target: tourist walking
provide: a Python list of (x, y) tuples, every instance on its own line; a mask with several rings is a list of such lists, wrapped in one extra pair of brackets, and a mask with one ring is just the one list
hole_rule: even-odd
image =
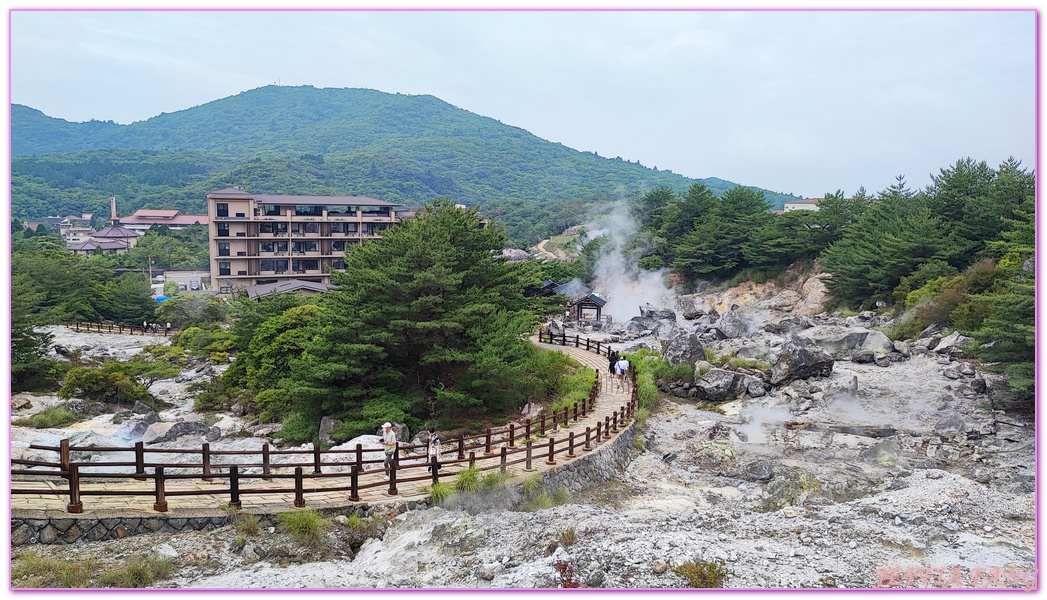
[(441, 443), (439, 435), (436, 432), (434, 426), (430, 425), (428, 428), (427, 455), (429, 464), (427, 471), (438, 471), (441, 467), (440, 463), (441, 451), (440, 447)]
[(387, 422), (383, 424), (383, 434), (381, 438), (381, 442), (384, 446), (385, 450), (385, 455), (384, 466), (386, 472), (383, 478), (389, 480), (389, 470), (393, 462), (397, 448), (397, 438), (395, 433), (391, 428), (391, 423)]
[(615, 375), (615, 366), (619, 358), (619, 356), (617, 352), (611, 349), (608, 354), (609, 366), (608, 371), (611, 376)]
[(630, 366), (628, 360), (622, 355), (615, 364), (615, 374), (617, 381), (616, 389), (620, 389), (624, 387), (625, 383), (625, 376), (628, 371)]

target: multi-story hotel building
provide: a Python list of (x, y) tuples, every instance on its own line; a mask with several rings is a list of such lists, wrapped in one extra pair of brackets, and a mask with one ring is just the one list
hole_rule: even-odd
[(330, 271), (344, 269), (344, 252), (353, 244), (380, 237), (382, 231), (400, 221), (394, 208), (401, 205), (365, 197), (262, 195), (251, 194), (236, 188), (228, 188), (208, 194), (208, 211), (210, 235), (210, 262), (212, 289), (224, 294), (230, 294), (251, 286), (283, 282), (294, 279), (331, 284)]

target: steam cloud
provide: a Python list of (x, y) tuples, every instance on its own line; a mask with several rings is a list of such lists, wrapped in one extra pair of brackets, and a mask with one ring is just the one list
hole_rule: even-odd
[(650, 271), (641, 269), (637, 266), (636, 256), (626, 256), (622, 249), (639, 229), (631, 215), (627, 203), (621, 200), (603, 221), (604, 229), (593, 233), (592, 238), (608, 235), (609, 241), (595, 264), (594, 290), (608, 301), (603, 313), (610, 316), (617, 322), (624, 322), (639, 314), (639, 307), (648, 303), (657, 308), (674, 307), (676, 294), (663, 283), (664, 270)]

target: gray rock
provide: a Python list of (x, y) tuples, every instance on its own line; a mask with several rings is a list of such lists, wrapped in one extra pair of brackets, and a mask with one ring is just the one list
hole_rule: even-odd
[(131, 410), (132, 414), (141, 414), (143, 415), (153, 411), (153, 409), (140, 401), (136, 401), (133, 406)]
[(884, 334), (879, 331), (873, 330), (869, 330), (861, 344), (860, 349), (871, 350), (877, 353), (884, 353), (894, 352), (894, 347), (893, 342)]
[(22, 397), (14, 397), (11, 401), (11, 410), (13, 411), (27, 409), (32, 407), (32, 405), (28, 398)]
[(962, 335), (957, 331), (941, 339), (936, 346), (934, 346), (932, 351), (936, 353), (948, 353), (960, 346), (970, 343), (972, 339)]
[(832, 371), (834, 362), (833, 357), (826, 352), (818, 349), (800, 346), (792, 342), (788, 342), (783, 346), (771, 375), (770, 381), (771, 385), (781, 385), (797, 379), (805, 379), (816, 376), (823, 377), (830, 375)]
[(953, 432), (963, 433), (966, 429), (966, 424), (959, 414), (955, 413), (952, 413), (941, 418), (934, 426), (934, 431), (938, 433)]
[(742, 395), (745, 391), (744, 376), (732, 371), (721, 369), (713, 369), (695, 381), (696, 397), (706, 402), (720, 403), (732, 400)]
[(870, 363), (875, 359), (875, 353), (871, 350), (863, 349), (852, 351), (851, 358), (852, 362), (861, 364)]
[(969, 382), (972, 390), (977, 393), (981, 394), (986, 392), (987, 390), (986, 380), (980, 375), (975, 377)]
[(211, 428), (204, 423), (198, 422), (183, 421), (174, 423), (155, 423), (149, 426), (142, 436), (142, 441), (146, 444), (155, 444), (170, 441), (186, 435), (194, 435), (205, 436), (210, 432)]
[(841, 358), (847, 356), (854, 350), (859, 349), (872, 330), (861, 328), (845, 328), (833, 326), (816, 326), (797, 333), (794, 337), (802, 343), (806, 342), (815, 345), (836, 358)]
[(663, 355), (670, 365), (693, 364), (697, 361), (704, 358), (704, 348), (697, 335), (685, 333), (677, 335), (669, 340), (663, 352)]
[(728, 310), (721, 315), (714, 325), (720, 331), (729, 339), (748, 337), (749, 326), (747, 320), (733, 310)]
[(754, 379), (749, 381), (748, 385), (746, 387), (746, 391), (750, 397), (756, 398), (765, 396), (767, 392), (763, 382)]
[(754, 482), (766, 482), (771, 480), (775, 477), (773, 467), (768, 461), (755, 461), (744, 465), (743, 471), (748, 479)]
[(649, 304), (639, 307), (641, 317), (645, 319), (662, 320), (667, 320), (676, 321), (676, 315), (674, 311), (665, 308), (659, 309), (654, 308), (652, 305)]
[(321, 443), (329, 445), (332, 445), (336, 442), (330, 436), (331, 432), (339, 426), (343, 424), (342, 420), (335, 419), (325, 415), (321, 420), (319, 427), (319, 432), (318, 436)]

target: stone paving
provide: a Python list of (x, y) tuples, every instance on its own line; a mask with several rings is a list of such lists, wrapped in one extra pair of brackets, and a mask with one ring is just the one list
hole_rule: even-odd
[[(632, 390), (628, 381), (620, 388), (609, 374), (607, 358), (584, 349), (538, 342), (536, 337), (531, 341), (540, 347), (560, 351), (598, 372), (600, 384), (594, 410), (565, 429), (562, 425), (549, 435), (557, 440), (556, 466), (546, 464), (548, 443), (542, 438), (533, 445), (531, 472), (525, 471), (523, 463), (509, 467), (515, 473), (511, 480), (519, 482), (533, 473), (555, 468), (574, 459), (558, 452), (572, 431), (575, 435), (575, 459), (586, 453), (582, 448), (586, 426), (594, 428), (628, 403)], [(142, 481), (130, 479), (92, 479), (85, 474), (80, 483), (84, 518), (99, 510), (107, 514), (129, 511), (162, 514), (154, 511), (155, 484), (152, 478)], [(230, 501), (228, 479), (217, 478), (209, 482), (194, 478), (165, 481), (165, 493), (168, 510), (219, 508)], [(397, 496), (389, 494), (389, 485), (380, 472), (366, 473), (359, 476), (359, 502), (369, 504), (398, 499), (407, 500), (427, 497), (424, 487), (431, 485), (431, 479), (422, 469), (411, 469), (398, 475)], [(241, 503), (244, 510), (270, 511), (281, 506), (292, 507), (295, 497), (294, 490), (294, 479), (274, 479), (270, 481), (249, 478), (240, 480)], [(305, 506), (316, 508), (348, 504), (349, 492), (344, 490), (318, 491), (331, 488), (349, 488), (350, 476), (310, 479), (307, 472), (303, 483)], [(68, 491), (60, 494), (11, 494), (12, 515), (21, 510), (65, 511), (69, 500)], [(12, 489), (31, 490), (68, 490), (66, 480), (46, 481), (19, 481), (11, 481)], [(500, 445), (492, 448), (492, 454), (484, 455), (482, 447), (475, 449), (478, 468), (496, 468), (500, 463)], [(458, 456), (454, 450), (444, 450), (445, 466), (440, 472), (441, 480), (467, 466), (468, 457), (461, 464), (450, 461)], [(111, 495), (84, 495), (85, 491), (101, 491)], [(508, 456), (508, 462), (524, 457), (522, 454)], [(274, 474), (291, 472), (287, 468), (274, 470)], [(401, 481), (404, 473), (416, 481)], [(246, 490), (267, 490), (262, 493), (244, 493)]]

